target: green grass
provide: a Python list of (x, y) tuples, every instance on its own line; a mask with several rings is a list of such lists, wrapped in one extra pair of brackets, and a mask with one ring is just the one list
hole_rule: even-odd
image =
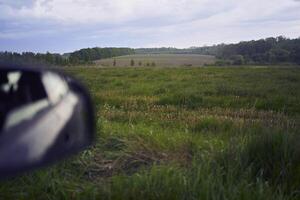
[(95, 103), (98, 140), (92, 148), (66, 161), (51, 167), (10, 180), (0, 182), (0, 199), (204, 199), (279, 199), (296, 200), (300, 198), (300, 69), (295, 67), (287, 68), (266, 68), (260, 67), (224, 68), (91, 68), (78, 67), (64, 69), (86, 83), (92, 94)]

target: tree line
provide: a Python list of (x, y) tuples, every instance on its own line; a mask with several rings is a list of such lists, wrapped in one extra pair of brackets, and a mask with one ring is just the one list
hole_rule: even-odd
[(39, 53), (25, 52), (21, 53), (9, 52), (5, 51), (7, 52), (0, 52), (0, 64), (3, 65), (8, 65), (6, 64), (13, 65), (65, 65), (69, 64), (69, 63), (68, 59), (63, 56), (59, 54), (53, 54), (49, 53), (43, 54)]
[(12, 65), (56, 65), (63, 66), (68, 65), (87, 64), (91, 64), (93, 61), (101, 59), (114, 57), (116, 56), (129, 55), (134, 53), (134, 50), (129, 48), (86, 48), (88, 49), (83, 49), (70, 53), (64, 54), (50, 53), (48, 52), (44, 54), (40, 53), (25, 52), (21, 53), (9, 52), (0, 52), (0, 64), (3, 65), (11, 64)]
[(136, 49), (134, 53), (141, 54), (160, 54), (164, 53), (175, 54), (192, 54), (211, 55), (215, 56), (219, 59), (218, 64), (235, 64), (239, 65), (246, 64), (266, 64), (289, 63), (295, 63), (300, 64), (300, 38), (295, 39), (291, 39), (280, 36), (276, 38), (272, 37), (264, 39), (240, 42), (236, 44), (222, 44), (210, 46), (198, 47), (192, 47), (184, 49), (168, 48), (153, 48), (145, 49), (147, 48)]
[(300, 38), (294, 39), (290, 39), (280, 36), (281, 37), (272, 38), (274, 37), (253, 41), (243, 42), (237, 43), (239, 44), (219, 45), (207, 50), (208, 52), (214, 55), (223, 60), (231, 61), (232, 64), (239, 64), (237, 65), (246, 64), (266, 64), (289, 63), (295, 63), (300, 64)]
[(79, 50), (74, 52), (70, 54), (69, 59), (71, 62), (72, 63), (88, 63), (93, 61), (102, 59), (115, 57), (119, 56), (128, 55), (134, 54), (134, 49), (128, 48), (99, 48), (95, 47), (97, 48), (88, 48)]
[(46, 65), (66, 65), (89, 64), (96, 60), (134, 54), (191, 54), (212, 55), (218, 58), (217, 64), (221, 65), (234, 64), (238, 65), (249, 64), (267, 64), (290, 63), (295, 63), (300, 64), (300, 38), (295, 39), (291, 39), (280, 36), (275, 38), (273, 37), (259, 40), (255, 40), (244, 42), (240, 42), (236, 44), (222, 44), (210, 46), (198, 47), (194, 47), (183, 49), (179, 49), (170, 47), (156, 48), (141, 48), (137, 49), (125, 48), (87, 48), (65, 54), (45, 53), (46, 54), (27, 52), (22, 53), (6, 52), (0, 52), (0, 64), (11, 64), (20, 65), (24, 64), (31, 65), (39, 64)]

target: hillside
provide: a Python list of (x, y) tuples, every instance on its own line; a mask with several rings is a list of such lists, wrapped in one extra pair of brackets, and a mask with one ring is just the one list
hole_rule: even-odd
[[(116, 59), (120, 61), (119, 65), (116, 62), (116, 66), (125, 66), (131, 65), (130, 59), (136, 59), (137, 62), (143, 62), (142, 66), (155, 62), (159, 65), (178, 66), (192, 65), (193, 66), (201, 66), (205, 64), (210, 64), (215, 61), (214, 57), (218, 58), (217, 65), (244, 65), (259, 64), (265, 65), (300, 64), (300, 38), (295, 39), (291, 39), (280, 36), (275, 38), (270, 38), (241, 42), (234, 44), (222, 44), (210, 46), (198, 47), (193, 47), (184, 49), (170, 48), (141, 48), (137, 49), (129, 48), (98, 48), (100, 47), (82, 49), (69, 53), (64, 54), (50, 53), (49, 52), (45, 54), (28, 52), (19, 53), (7, 52), (0, 52), (0, 64), (28, 64), (71, 65), (76, 65), (98, 63), (108, 66), (113, 65), (113, 58), (119, 56), (124, 56)], [(102, 59), (101, 62), (97, 60)]]
[(206, 64), (211, 64), (215, 63), (216, 60), (214, 56), (203, 55), (189, 54), (137, 54), (133, 55), (121, 56), (107, 59), (97, 60), (95, 63), (99, 65), (106, 66), (118, 66), (122, 67), (129, 66), (158, 66), (169, 67), (192, 66), (202, 66)]

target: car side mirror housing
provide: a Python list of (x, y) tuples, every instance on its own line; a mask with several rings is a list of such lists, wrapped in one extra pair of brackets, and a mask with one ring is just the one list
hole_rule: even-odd
[(0, 177), (11, 176), (46, 165), (67, 157), (80, 151), (91, 145), (94, 139), (94, 114), (92, 102), (89, 94), (82, 84), (73, 78), (55, 70), (43, 69), (34, 69), (22, 67), (14, 67), (9, 66), (0, 68)]

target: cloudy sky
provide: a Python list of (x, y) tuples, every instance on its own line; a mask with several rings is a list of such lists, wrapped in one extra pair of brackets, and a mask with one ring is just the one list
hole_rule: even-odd
[(185, 47), (237, 42), (243, 40), (249, 40), (282, 35), (293, 38), (300, 37), (300, 0), (0, 0), (0, 51), (8, 50), (20, 52), (25, 51), (44, 52), (48, 51), (61, 53), (87, 47), (106, 47), (110, 46), (135, 47), (159, 47), (164, 46), (181, 48)]

